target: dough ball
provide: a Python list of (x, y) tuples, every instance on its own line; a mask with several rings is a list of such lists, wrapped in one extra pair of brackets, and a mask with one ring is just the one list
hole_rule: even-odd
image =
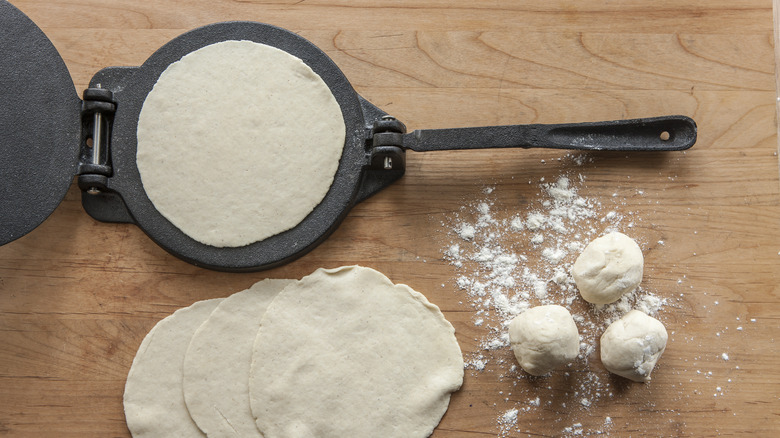
[(643, 273), (643, 255), (637, 243), (629, 237), (619, 232), (613, 232), (598, 238), (590, 242), (574, 263), (571, 273), (583, 299), (594, 304), (608, 304), (616, 301), (626, 293), (633, 291), (640, 284)]
[(575, 323), (569, 311), (560, 305), (546, 305), (532, 308), (514, 318), (509, 325), (510, 344), (521, 367), (531, 375), (540, 376), (548, 373), (554, 369), (575, 359), (579, 351), (579, 334)]
[(601, 337), (601, 360), (606, 369), (613, 373), (637, 382), (645, 382), (650, 380), (650, 375), (655, 365), (665, 349), (668, 337), (667, 331), (662, 323), (656, 319), (636, 310), (632, 310), (617, 321), (610, 325)]

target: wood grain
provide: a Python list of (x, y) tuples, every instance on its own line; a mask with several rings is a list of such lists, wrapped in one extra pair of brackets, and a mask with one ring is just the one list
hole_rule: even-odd
[[(587, 375), (554, 376), (545, 381), (505, 378), (497, 371), (468, 372), (463, 389), (456, 394), (434, 437), (497, 436), (496, 417), (511, 406), (523, 406), (536, 387), (552, 402), (519, 417), (518, 427), (507, 436), (557, 436), (576, 422), (589, 431), (601, 430), (608, 415), (613, 436), (772, 436), (780, 427), (780, 384), (775, 337), (780, 327), (780, 190), (777, 150), (775, 42), (772, 1), (563, 1), (483, 2), (444, 0), (383, 2), (356, 1), (176, 1), (16, 0), (11, 2), (32, 18), (52, 40), (70, 68), (76, 90), (83, 90), (94, 73), (106, 66), (140, 64), (161, 45), (192, 27), (223, 20), (258, 20), (294, 30), (321, 47), (338, 64), (360, 94), (416, 129), (499, 124), (603, 120), (677, 113), (693, 116), (699, 127), (699, 142), (687, 153), (589, 154), (581, 166), (567, 152), (538, 150), (464, 151), (408, 154), (407, 173), (398, 183), (355, 207), (331, 238), (303, 258), (271, 271), (247, 274), (218, 273), (197, 268), (171, 257), (134, 226), (96, 223), (81, 208), (79, 191), (74, 185), (53, 215), (33, 233), (0, 248), (0, 437), (128, 437), (122, 409), (123, 384), (137, 346), (154, 323), (178, 308), (201, 299), (226, 296), (266, 277), (299, 278), (315, 269), (357, 263), (379, 269), (395, 281), (412, 285), (440, 307), (454, 324), (464, 354), (477, 352), (483, 332), (454, 283), (456, 272), (441, 253), (453, 237), (444, 225), (468, 203), (484, 198), (483, 188), (490, 185), (497, 214), (509, 215), (539, 199), (538, 180), (566, 173), (585, 177), (582, 193), (631, 216), (646, 257), (645, 287), (671, 300), (662, 313), (672, 338), (650, 385), (629, 385), (606, 374), (595, 359), (590, 366), (612, 391), (587, 409), (576, 408), (573, 390)], [(509, 350), (486, 352), (493, 361), (512, 360)]]

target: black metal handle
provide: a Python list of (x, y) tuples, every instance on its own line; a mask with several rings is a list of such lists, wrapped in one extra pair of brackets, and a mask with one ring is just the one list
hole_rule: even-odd
[(534, 124), (445, 129), (418, 130), (403, 135), (403, 147), (418, 152), (442, 150), (520, 147), (521, 148), (543, 148), (608, 151), (671, 151), (688, 149), (696, 142), (697, 128), (693, 119), (678, 115), (613, 121), (564, 124)]

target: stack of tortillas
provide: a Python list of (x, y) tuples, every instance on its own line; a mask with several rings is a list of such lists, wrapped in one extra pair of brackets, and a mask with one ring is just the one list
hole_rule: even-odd
[(394, 285), (387, 277), (372, 269), (354, 266), (328, 270), (322, 268), (301, 280), (265, 280), (227, 298), (201, 301), (178, 311), (159, 322), (144, 339), (133, 362), (125, 387), (124, 402), (127, 424), (134, 437), (369, 437), (425, 437), (430, 435), (448, 407), (450, 394), (460, 388), (463, 378), (463, 360), (452, 326), (438, 309), (421, 294), (404, 285)]

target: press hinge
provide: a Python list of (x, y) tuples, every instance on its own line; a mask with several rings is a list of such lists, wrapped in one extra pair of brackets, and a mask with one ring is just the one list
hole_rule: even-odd
[(403, 139), (406, 132), (406, 126), (401, 122), (392, 116), (386, 115), (375, 121), (371, 129), (370, 142), (370, 149), (369, 168), (376, 170), (399, 170), (403, 171), (405, 167), (405, 154), (403, 146)]
[(110, 160), (110, 148), (111, 130), (116, 109), (116, 103), (110, 90), (102, 89), (98, 83), (95, 88), (88, 88), (84, 91), (81, 114), (82, 132), (81, 139), (78, 183), (81, 190), (93, 195), (98, 194), (108, 189), (108, 179), (113, 175)]

